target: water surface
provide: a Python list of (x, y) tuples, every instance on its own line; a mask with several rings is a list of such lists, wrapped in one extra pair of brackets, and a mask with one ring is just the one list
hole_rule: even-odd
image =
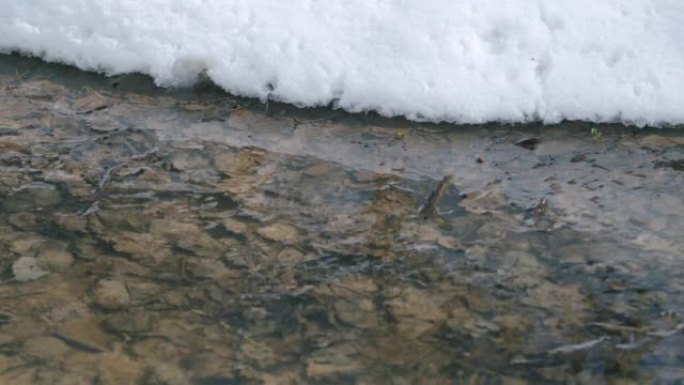
[[(572, 122), (552, 127), (495, 125), (471, 126), (428, 125), (322, 109), (305, 110), (231, 97), (207, 85), (191, 90), (162, 90), (140, 75), (106, 78), (28, 59), (2, 55), (0, 69), (0, 383), (15, 384), (593, 384), (676, 384), (684, 380), (684, 176), (684, 134), (680, 131), (606, 126)], [(438, 187), (449, 174), (452, 182)], [(434, 211), (423, 207), (435, 201)]]

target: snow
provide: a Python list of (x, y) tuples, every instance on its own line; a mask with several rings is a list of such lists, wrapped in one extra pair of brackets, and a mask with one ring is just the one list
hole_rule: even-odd
[(231, 93), (307, 106), (331, 105), (351, 111), (374, 110), (387, 116), (402, 115), (410, 119), (461, 123), (541, 121), (552, 123), (565, 119), (659, 125), (684, 124), (684, 0), (218, 0), (3, 0), (0, 10), (0, 51), (29, 54), (112, 75), (133, 72), (149, 73), (161, 86), (186, 86), (203, 73)]

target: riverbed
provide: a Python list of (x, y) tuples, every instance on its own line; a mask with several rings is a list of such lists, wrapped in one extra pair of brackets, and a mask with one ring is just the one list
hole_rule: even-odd
[(207, 82), (186, 90), (158, 89), (149, 78), (139, 75), (106, 77), (18, 56), (0, 56), (0, 384), (200, 384), (675, 384), (684, 377), (684, 130), (675, 128), (644, 128), (572, 122), (552, 126), (492, 124), (473, 126), (420, 123), (324, 108), (308, 109), (230, 96)]

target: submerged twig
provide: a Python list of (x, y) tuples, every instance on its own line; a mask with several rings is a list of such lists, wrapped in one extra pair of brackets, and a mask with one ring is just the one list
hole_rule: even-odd
[(89, 207), (85, 211), (77, 214), (81, 216), (87, 216), (96, 212), (99, 208), (98, 204), (103, 194), (103, 192), (111, 180), (113, 174), (123, 168), (128, 166), (135, 161), (142, 161), (158, 154), (159, 148), (155, 146), (155, 147), (141, 154), (132, 156), (129, 160), (115, 165), (105, 170), (94, 189), (95, 199)]
[(552, 355), (557, 354), (565, 354), (574, 352), (584, 350), (590, 349), (610, 339), (609, 337), (604, 336), (597, 339), (577, 344), (560, 346), (547, 352)]
[(63, 341), (67, 345), (78, 350), (90, 353), (102, 353), (106, 351), (102, 348), (94, 345), (88, 342), (83, 341), (66, 335), (58, 332), (50, 333), (53, 337)]
[(670, 330), (657, 331), (649, 332), (646, 334), (649, 336), (665, 338), (663, 337), (669, 337), (684, 331), (684, 323), (680, 323), (674, 328)]
[(426, 219), (433, 219), (438, 217), (437, 207), (443, 196), (452, 183), (453, 175), (446, 175), (440, 182), (437, 187), (430, 195), (426, 203), (420, 210), (420, 216)]

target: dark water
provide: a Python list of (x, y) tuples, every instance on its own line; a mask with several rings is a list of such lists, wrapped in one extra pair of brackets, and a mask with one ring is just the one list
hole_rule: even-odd
[(684, 379), (684, 189), (684, 132), (571, 123), (551, 127), (490, 125), (470, 127), (422, 124), (322, 109), (300, 110), (284, 105), (233, 98), (205, 84), (193, 90), (159, 90), (145, 77), (133, 75), (109, 78), (15, 56), (2, 56), (0, 66), (0, 384), (681, 384)]

